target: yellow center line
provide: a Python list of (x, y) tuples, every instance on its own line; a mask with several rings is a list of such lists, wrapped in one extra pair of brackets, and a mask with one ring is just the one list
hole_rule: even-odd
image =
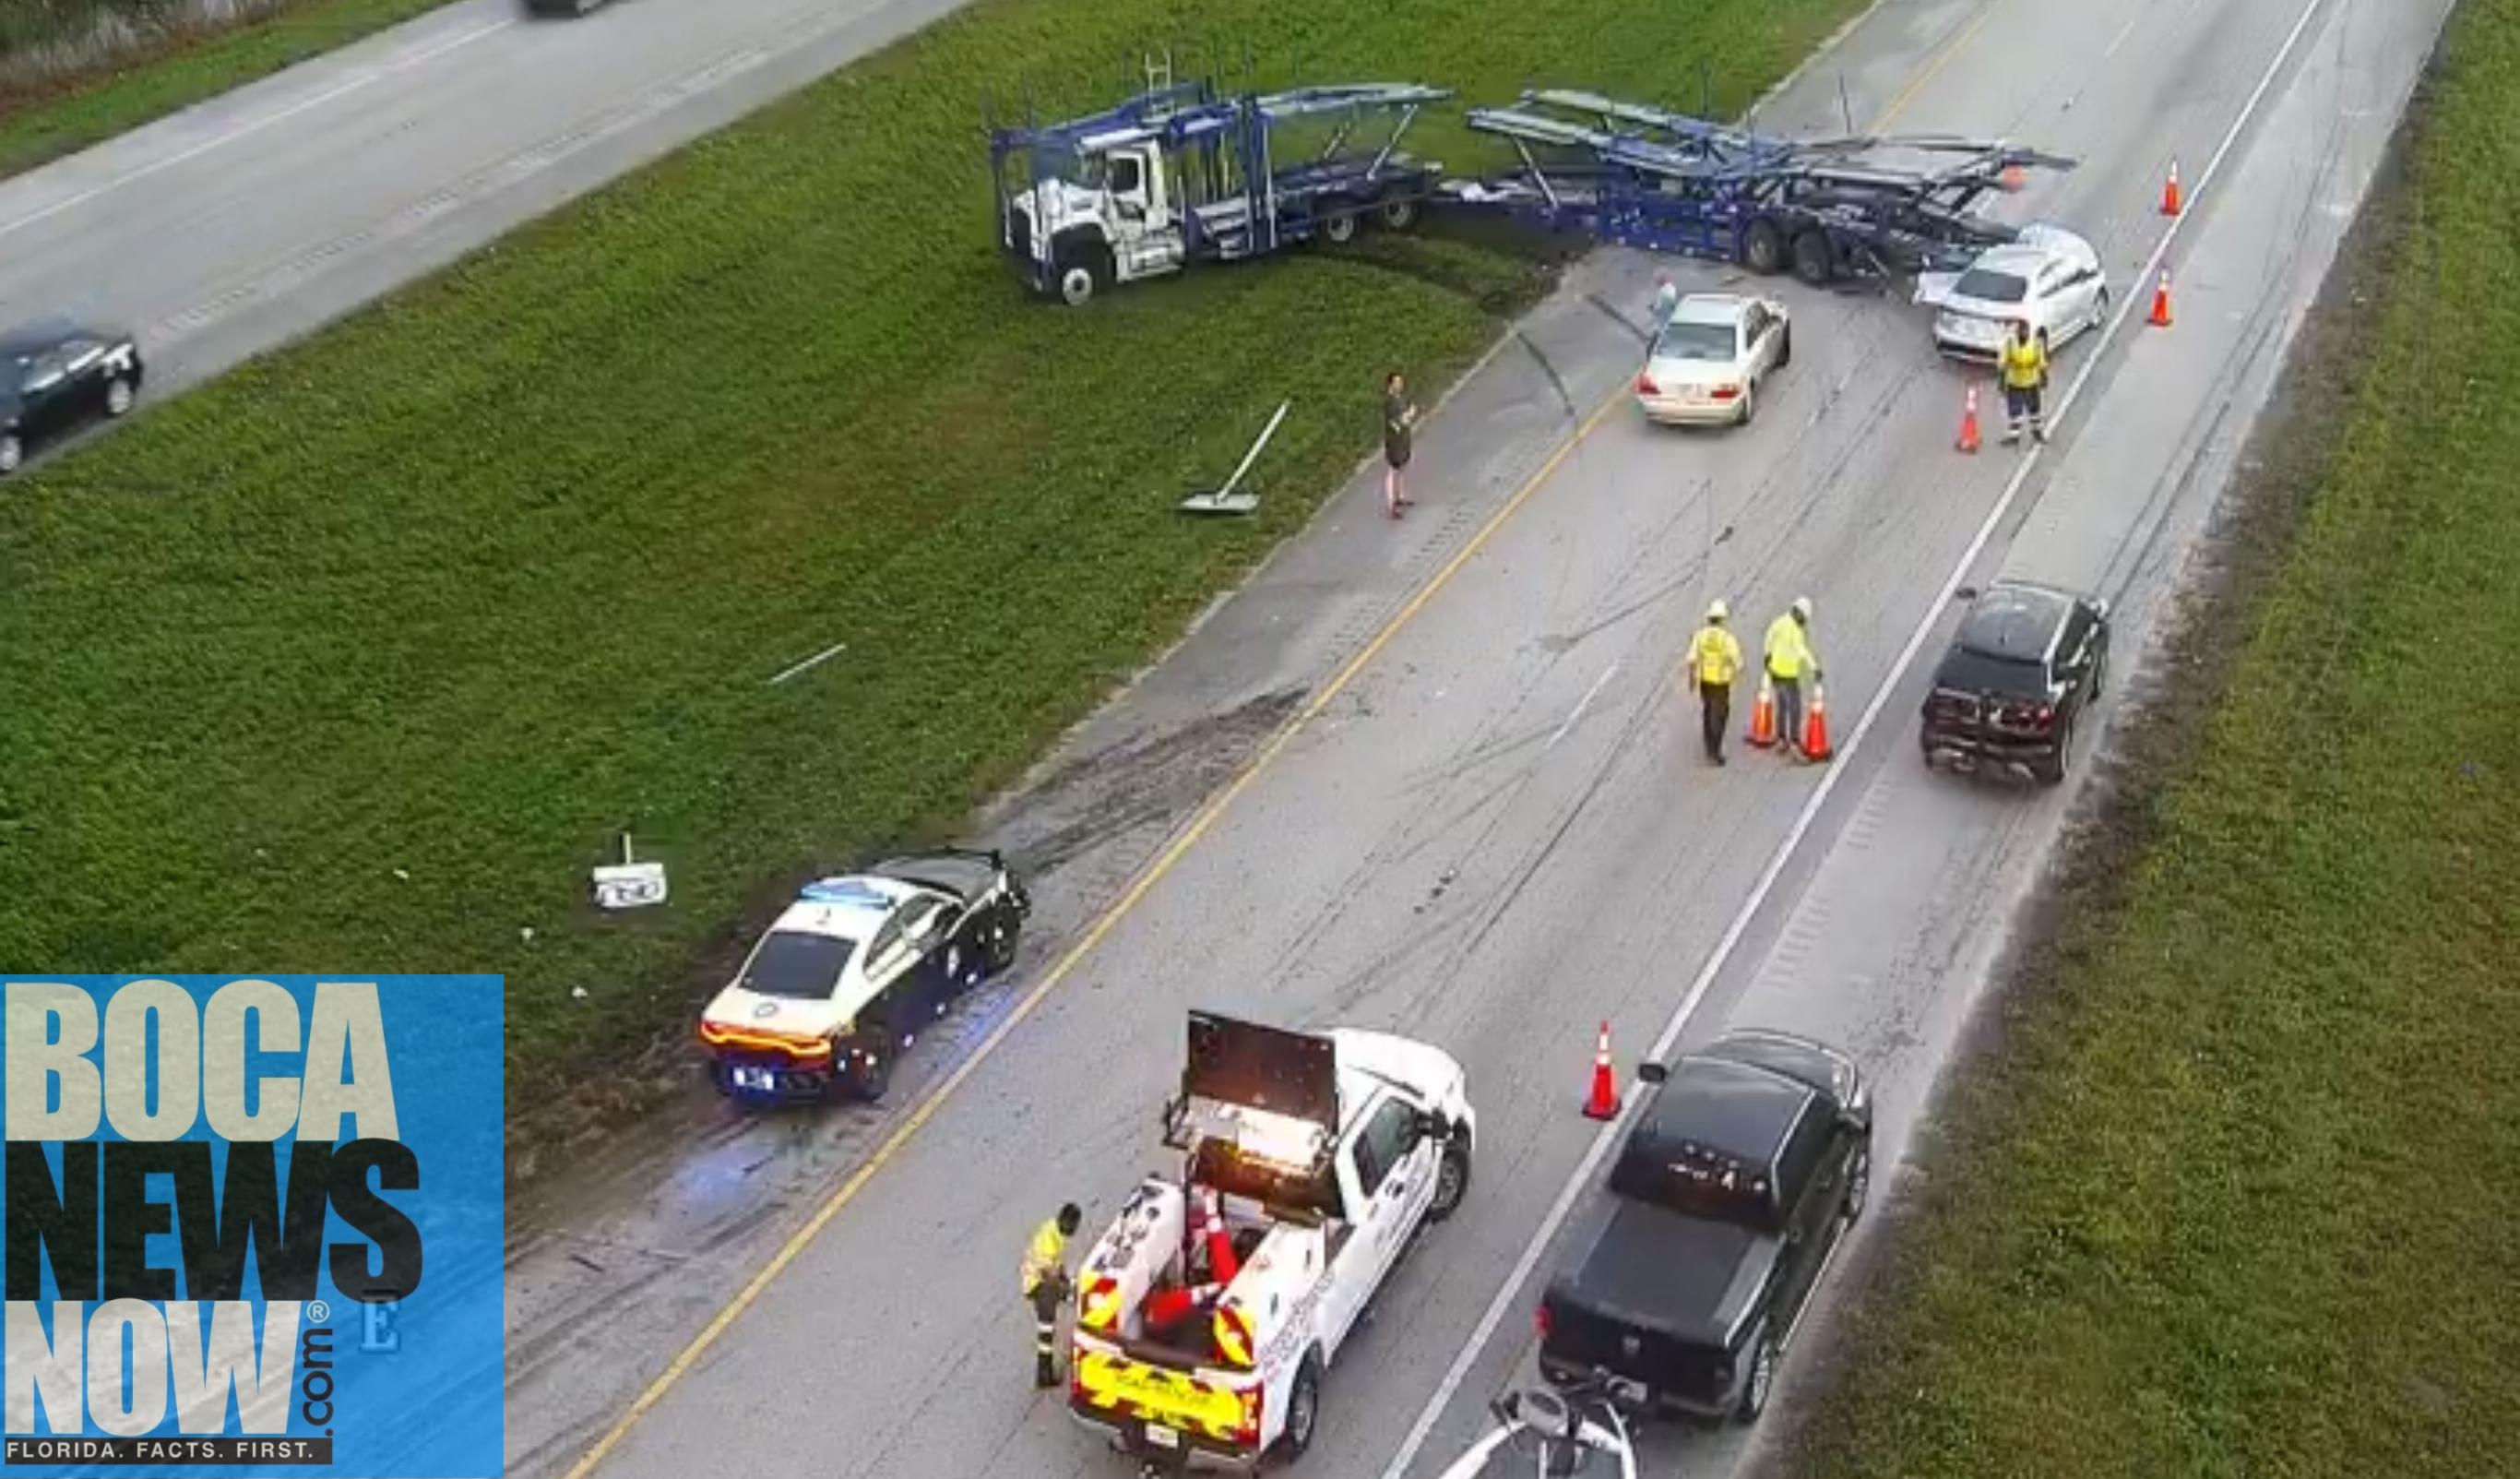
[[(1175, 866), (1302, 730), (1322, 714), (1453, 578), (1481, 551), (1630, 393), (1623, 382), (1555, 448), (1548, 459), (1268, 743), (1091, 925), (973, 1051), (932, 1090), (714, 1317), (566, 1473), (563, 1479), (587, 1479), (678, 1382), (972, 1075)], [(1872, 125), (1870, 132), (1881, 132), (1982, 26), (2001, 0), (1992, 0), (1974, 19), (1935, 52)]]

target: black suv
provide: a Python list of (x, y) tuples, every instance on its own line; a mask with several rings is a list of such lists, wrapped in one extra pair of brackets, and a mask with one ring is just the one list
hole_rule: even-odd
[(1927, 767), (1947, 765), (1961, 772), (1994, 769), (2051, 785), (2062, 780), (2081, 716), (2101, 690), (2110, 636), (2107, 603), (2040, 584), (2003, 579), (1977, 595), (1937, 670), (1922, 710), (1921, 747)]
[(40, 442), (65, 435), (98, 414), (119, 418), (131, 409), (144, 374), (137, 347), (128, 335), (82, 327), (63, 319), (16, 327), (0, 334), (0, 477), (15, 472)]

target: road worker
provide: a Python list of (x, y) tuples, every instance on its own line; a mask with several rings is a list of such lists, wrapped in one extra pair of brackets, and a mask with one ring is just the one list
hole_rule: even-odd
[(2045, 443), (2043, 393), (2048, 377), (2048, 359), (2046, 334), (2034, 339), (2027, 320), (2015, 320), (2009, 338), (2000, 351), (2000, 368), (2006, 400), (2007, 427), (2002, 439), (2007, 443), (2017, 442), (2026, 418), (2034, 439)]
[(1058, 1310), (1070, 1291), (1070, 1280), (1064, 1266), (1065, 1245), (1081, 1224), (1081, 1210), (1075, 1203), (1062, 1204), (1054, 1218), (1045, 1220), (1034, 1231), (1021, 1261), (1022, 1294), (1034, 1312), (1037, 1359), (1036, 1385), (1040, 1388), (1056, 1387), (1060, 1379), (1056, 1361), (1056, 1330)]
[(1777, 618), (1767, 629), (1763, 646), (1767, 673), (1775, 689), (1779, 729), (1779, 754), (1801, 756), (1804, 737), (1801, 684), (1806, 674), (1817, 683), (1822, 670), (1810, 643), (1808, 630), (1814, 607), (1809, 596), (1797, 597), (1787, 613)]
[(1702, 701), (1702, 739), (1708, 759), (1719, 766), (1727, 763), (1722, 745), (1729, 720), (1731, 688), (1743, 660), (1739, 644), (1728, 626), (1729, 611), (1726, 601), (1717, 598), (1707, 609), (1704, 625), (1693, 636), (1686, 660), (1688, 681)]

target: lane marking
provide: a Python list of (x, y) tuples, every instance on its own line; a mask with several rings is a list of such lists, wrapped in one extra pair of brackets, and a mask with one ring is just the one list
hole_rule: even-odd
[(812, 669), (846, 649), (846, 642), (839, 642), (790, 667), (769, 679), (769, 684), (776, 685)]
[(1879, 117), (1867, 132), (1876, 134), (1883, 132), (1944, 69), (1948, 65), (1985, 26), (2000, 7), (2002, 0), (1990, 0), (1962, 26), (1944, 42), (1884, 109)]
[(1544, 751), (1553, 748), (1580, 719), (1602, 689), (1619, 670), (1621, 664), (1613, 663), (1590, 687), (1576, 706), (1544, 746)]
[[(1631, 394), (1625, 378), (1487, 522), (1263, 748), (1093, 923), (1009, 1013), (836, 1189), (643, 1392), (562, 1479), (588, 1479), (633, 1429), (767, 1289), (1064, 979), (1079, 965), (1285, 749), (1418, 614), (1553, 475), (1566, 458)], [(1975, 31), (1983, 17), (1929, 57), (1926, 67), (1937, 70)], [(1869, 131), (1883, 131), (1913, 95), (1912, 86), (1885, 110)]]
[[(1702, 966), (1647, 1056), (1658, 1061), (1667, 1057), (1792, 858), (1958, 588), (2046, 452), (2046, 445), (2035, 443), (2024, 456), (1872, 696), (1842, 748), (1756, 881), (1748, 897)], [(1401, 1479), (1511, 1307), (1610, 1146), (1624, 1131), (1643, 1095), (1629, 1094), (1616, 1118), (1597, 1130), (1592, 1143), (1380, 1477)], [(2201, 202), (2324, 0), (2309, 0), (2294, 26), (2195, 183), (2190, 201)], [(2060, 425), (2101, 362), (2110, 342), (2129, 319), (2142, 296), (2137, 292), (2122, 302), (2060, 399), (2049, 424)], [(2140, 275), (2150, 278), (2194, 211), (2190, 208), (2172, 220), (2162, 233)]]
[(0, 225), (0, 238), (103, 197), (132, 183), (183, 163), (387, 77), (430, 62), (473, 41), (517, 24), (515, 16), (490, 23), (360, 74), (317, 94), (32, 212)]

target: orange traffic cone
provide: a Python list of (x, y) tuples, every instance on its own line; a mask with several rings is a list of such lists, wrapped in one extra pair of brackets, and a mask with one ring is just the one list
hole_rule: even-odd
[(1772, 680), (1764, 675), (1754, 703), (1747, 743), (1756, 748), (1774, 748), (1778, 742), (1775, 693)]
[(1609, 1026), (1605, 1019), (1600, 1026), (1590, 1094), (1582, 1112), (1589, 1118), (1605, 1121), (1615, 1119), (1620, 1111), (1620, 1102), (1609, 1054)]
[(2170, 301), (2170, 275), (2166, 266), (2160, 271), (2148, 322), (2152, 326), (2169, 328), (2172, 324), (2172, 315)]
[(1805, 720), (1802, 748), (1806, 760), (1821, 762), (1828, 760), (1832, 753), (1826, 721), (1823, 689), (1815, 681)]
[(1978, 399), (1976, 386), (1972, 383), (1966, 387), (1963, 409), (1956, 449), (1962, 453), (1977, 453), (1981, 445)]
[(2160, 213), (2165, 216), (2176, 216), (2181, 213), (2182, 202), (2177, 162), (2174, 158), (2170, 164), (2160, 207)]

